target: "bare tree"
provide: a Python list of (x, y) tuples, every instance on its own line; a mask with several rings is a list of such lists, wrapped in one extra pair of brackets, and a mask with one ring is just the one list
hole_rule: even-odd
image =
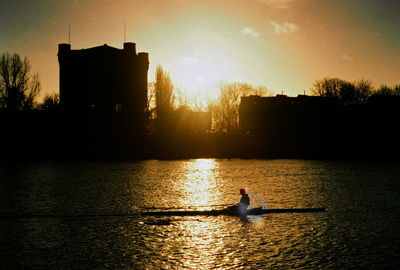
[(398, 84), (393, 87), (395, 95), (400, 95), (400, 84)]
[(149, 84), (148, 82), (148, 88), (147, 101), (147, 105), (146, 110), (148, 114), (149, 119), (155, 119), (156, 117), (155, 112), (156, 114), (156, 99), (155, 88), (155, 84), (154, 82), (150, 82)]
[(315, 81), (311, 89), (311, 90), (314, 95), (328, 97), (332, 98), (339, 99), (340, 95), (340, 90), (342, 86), (345, 81), (337, 78), (323, 78), (325, 79)]
[(29, 110), (34, 108), (36, 100), (40, 92), (41, 88), (39, 76), (36, 72), (31, 78), (30, 75), (30, 65), (28, 60), (26, 57), (22, 60), (18, 54), (3, 53), (0, 57), (0, 108), (8, 111)]
[(396, 92), (395, 88), (392, 88), (387, 85), (382, 85), (375, 91), (374, 95), (387, 96), (395, 95), (396, 93)]
[(162, 117), (169, 113), (173, 110), (173, 96), (174, 86), (168, 73), (165, 72), (161, 66), (157, 66), (156, 71), (156, 80), (154, 84), (155, 97), (156, 105), (156, 110), (157, 118)]
[(53, 93), (55, 94), (48, 94), (44, 97), (43, 101), (39, 106), (40, 109), (46, 111), (55, 111), (59, 109), (60, 103), (60, 97), (58, 93)]
[(269, 91), (267, 87), (263, 86), (260, 86), (253, 88), (253, 92), (251, 93), (252, 95), (263, 96), (272, 96), (273, 94), (273, 93)]
[(358, 103), (357, 100), (357, 91), (355, 86), (353, 83), (345, 81), (342, 81), (339, 90), (339, 100), (342, 104), (347, 105), (353, 105)]
[(257, 87), (255, 88), (248, 84), (242, 83), (232, 83), (234, 84), (221, 85), (220, 92), (220, 96), (218, 100), (213, 102), (209, 104), (209, 110), (212, 114), (214, 123), (214, 128), (218, 131), (231, 132), (238, 129), (239, 115), (239, 109), (241, 97), (251, 95), (260, 95), (260, 96), (268, 94), (268, 91), (266, 87)]
[(364, 79), (354, 82), (350, 82), (337, 78), (323, 78), (325, 79), (315, 81), (311, 89), (311, 90), (314, 95), (327, 97), (335, 99), (341, 104), (346, 105), (356, 105), (365, 104), (368, 98), (372, 94), (373, 90), (372, 85), (370, 81)]
[(188, 105), (189, 104), (187, 95), (183, 92), (181, 88), (174, 88), (173, 94), (174, 100), (174, 104), (176, 107), (180, 107), (183, 106), (187, 107)]
[(368, 98), (371, 96), (374, 90), (374, 86), (373, 88), (372, 83), (370, 80), (362, 79), (355, 82), (355, 86), (357, 91), (357, 103), (359, 104), (363, 104), (367, 103)]

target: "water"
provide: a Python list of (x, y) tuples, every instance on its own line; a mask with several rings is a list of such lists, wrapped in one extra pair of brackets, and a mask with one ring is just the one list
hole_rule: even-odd
[[(109, 163), (56, 163), (0, 164), (0, 213), (21, 215), (17, 218), (0, 218), (0, 269), (396, 269), (400, 264), (400, 167), (394, 163), (314, 161), (304, 160), (239, 160), (199, 159), (195, 160), (123, 162)], [(275, 208), (306, 207), (326, 207), (327, 212), (274, 214), (250, 217), (247, 222), (230, 216), (162, 217), (148, 217), (137, 215), (142, 211), (153, 209), (211, 209), (210, 205), (233, 204), (240, 199), (239, 190), (246, 186), (251, 196), (251, 205)], [(129, 213), (133, 215), (119, 216), (112, 214)], [(27, 213), (34, 217), (20, 216)]]

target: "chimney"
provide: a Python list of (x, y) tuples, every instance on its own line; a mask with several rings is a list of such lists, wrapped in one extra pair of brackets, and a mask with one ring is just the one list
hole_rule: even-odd
[(62, 43), (58, 45), (58, 55), (62, 54), (63, 53), (67, 52), (71, 50), (71, 45), (66, 43)]
[(124, 51), (128, 53), (136, 55), (136, 44), (131, 42), (126, 42), (122, 45), (124, 45)]

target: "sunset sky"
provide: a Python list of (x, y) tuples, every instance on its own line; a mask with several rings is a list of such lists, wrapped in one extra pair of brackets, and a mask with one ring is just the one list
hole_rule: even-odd
[(169, 72), (175, 84), (185, 92), (214, 91), (216, 86), (222, 82), (246, 82), (256, 86), (262, 85), (275, 92), (294, 96), (310, 89), (314, 80), (326, 77), (337, 77), (348, 80), (370, 79), (377, 88), (382, 84), (394, 85), (400, 82), (400, 1), (394, 0), (56, 0), (17, 0), (9, 1), (1, 0), (0, 5), (0, 52), (15, 52), (30, 59), (32, 70), (41, 75), (43, 94), (58, 92), (58, 77), (57, 44), (68, 42), (68, 25), (71, 25), (71, 44), (73, 49), (87, 48), (106, 44), (122, 49), (124, 38), (124, 21), (126, 25), (126, 40), (137, 44), (138, 51), (150, 52), (149, 81), (153, 80), (156, 66), (160, 64)]

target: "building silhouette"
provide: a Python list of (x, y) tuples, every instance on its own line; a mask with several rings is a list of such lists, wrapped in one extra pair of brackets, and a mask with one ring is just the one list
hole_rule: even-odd
[(305, 129), (307, 125), (315, 125), (317, 121), (319, 126), (326, 122), (331, 114), (336, 112), (336, 103), (333, 99), (325, 97), (315, 96), (300, 95), (296, 97), (289, 97), (285, 95), (277, 95), (273, 97), (250, 96), (242, 97), (239, 109), (239, 124), (242, 131), (251, 133), (264, 132), (272, 133), (282, 130), (287, 130), (296, 128), (297, 131)]
[(124, 43), (123, 50), (106, 45), (86, 49), (76, 50), (72, 50), (70, 44), (59, 44), (58, 48), (58, 52), (60, 84), (60, 105), (64, 111), (73, 112), (97, 112), (101, 113), (118, 112), (124, 112), (129, 114), (135, 118), (140, 118), (144, 116), (147, 106), (147, 93), (149, 60), (148, 53), (140, 52), (136, 53), (136, 44), (128, 42)]

